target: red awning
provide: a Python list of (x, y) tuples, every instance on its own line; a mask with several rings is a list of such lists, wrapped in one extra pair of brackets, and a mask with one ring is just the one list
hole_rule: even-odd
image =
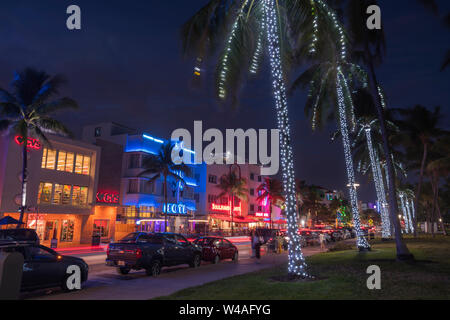
[(273, 223), (276, 224), (286, 224), (287, 223), (286, 220), (280, 219), (278, 220), (274, 220)]
[[(233, 221), (233, 222), (238, 223), (252, 223), (260, 221), (249, 217), (234, 216)], [(231, 222), (232, 220), (232, 219), (229, 215), (225, 215), (211, 214), (210, 217), (211, 218), (220, 220), (225, 221)]]

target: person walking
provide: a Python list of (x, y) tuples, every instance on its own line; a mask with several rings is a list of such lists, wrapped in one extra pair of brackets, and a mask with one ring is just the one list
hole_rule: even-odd
[(319, 237), (321, 250), (325, 250), (326, 249), (325, 244), (325, 236), (323, 232), (321, 233), (320, 233)]
[(263, 240), (262, 242), (262, 237), (260, 236), (258, 232), (255, 234), (254, 241), (256, 262), (257, 263), (259, 264), (260, 262), (260, 255), (261, 247)]
[(282, 253), (283, 249), (283, 242), (284, 240), (280, 232), (278, 232), (277, 237), (277, 246), (278, 244), (277, 250), (278, 248), (277, 252), (279, 253)]
[(251, 241), (251, 245), (252, 253), (251, 258), (255, 258), (256, 255), (255, 246), (257, 239), (256, 234), (254, 230), (252, 230), (250, 236)]

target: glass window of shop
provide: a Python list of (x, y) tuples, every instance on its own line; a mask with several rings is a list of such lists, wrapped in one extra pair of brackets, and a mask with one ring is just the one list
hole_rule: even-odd
[(50, 203), (51, 196), (52, 192), (52, 185), (51, 183), (47, 183), (41, 182), (39, 186), (38, 195), (38, 204), (43, 203)]
[(57, 221), (48, 221), (48, 219), (45, 223), (44, 237), (44, 241), (46, 241), (57, 238)]
[(57, 170), (60, 171), (65, 171), (66, 156), (66, 152), (60, 150), (58, 153)]
[(82, 174), (85, 175), (89, 175), (90, 171), (91, 157), (89, 156), (83, 156), (83, 163)]
[(60, 238), (60, 242), (71, 242), (73, 241), (74, 231), (74, 221), (72, 220), (62, 220), (61, 233)]
[(103, 219), (97, 219), (99, 220), (94, 220), (93, 231), (93, 235), (98, 235), (101, 237), (108, 237), (109, 233), (109, 220)]
[(91, 157), (86, 155), (78, 154), (73, 153), (62, 150), (57, 151), (44, 148), (43, 153), (41, 168), (62, 171), (72, 173), (74, 172), (78, 174), (89, 175), (90, 171)]

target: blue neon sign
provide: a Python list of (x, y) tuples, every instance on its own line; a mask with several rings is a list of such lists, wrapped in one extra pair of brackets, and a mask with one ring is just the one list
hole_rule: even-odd
[(163, 206), (163, 212), (169, 214), (187, 214), (187, 208), (185, 204), (168, 203), (167, 206), (167, 211), (164, 203)]

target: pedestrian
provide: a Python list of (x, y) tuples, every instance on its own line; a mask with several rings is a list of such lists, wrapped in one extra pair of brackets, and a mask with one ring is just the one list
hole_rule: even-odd
[(282, 253), (283, 249), (283, 242), (284, 240), (280, 232), (278, 232), (277, 239), (278, 249), (278, 253)]
[(261, 255), (260, 254), (261, 250), (261, 246), (263, 242), (263, 240), (261, 236), (260, 236), (258, 232), (257, 231), (254, 238), (255, 238), (254, 242), (255, 250), (256, 263), (260, 264), (260, 259)]
[(255, 246), (257, 239), (256, 234), (254, 230), (252, 230), (250, 235), (251, 243), (252, 253), (251, 258), (255, 258), (256, 255)]
[(325, 250), (325, 237), (324, 233), (320, 233), (319, 237), (320, 241), (320, 244), (321, 250)]

